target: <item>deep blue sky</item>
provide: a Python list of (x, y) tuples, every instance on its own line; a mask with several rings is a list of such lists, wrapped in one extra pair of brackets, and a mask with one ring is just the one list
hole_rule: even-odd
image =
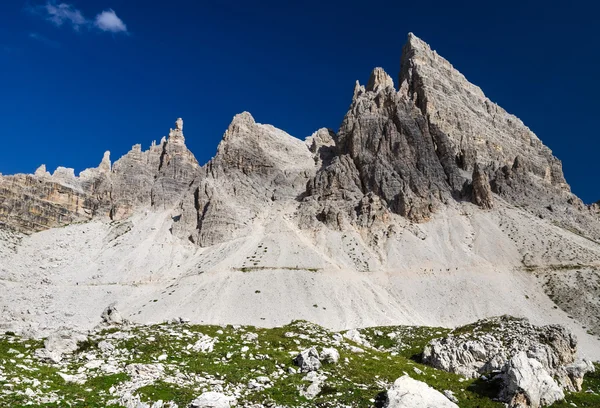
[[(43, 162), (52, 172), (59, 164), (79, 170), (98, 165), (104, 151), (111, 150), (113, 162), (138, 142), (144, 149), (167, 133), (178, 115), (184, 118), (187, 144), (202, 164), (211, 158), (233, 115), (249, 110), (258, 122), (272, 124), (301, 139), (321, 127), (338, 128), (351, 100), (355, 79), (365, 83), (373, 66), (382, 66), (396, 79), (402, 47), (410, 30), (426, 41), (494, 101), (522, 119), (563, 162), (566, 176), (574, 192), (588, 203), (600, 199), (598, 160), (600, 141), (598, 133), (600, 82), (600, 8), (591, 1), (539, 2), (382, 1), (195, 1), (67, 0), (68, 7), (43, 0), (4, 0), (0, 14), (0, 125), (1, 132), (0, 173), (32, 172)], [(104, 11), (110, 12), (104, 25), (94, 19)], [(127, 29), (111, 18), (111, 9)]]

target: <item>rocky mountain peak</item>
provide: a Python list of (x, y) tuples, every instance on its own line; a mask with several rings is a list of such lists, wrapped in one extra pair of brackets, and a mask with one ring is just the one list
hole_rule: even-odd
[(228, 140), (238, 135), (246, 133), (256, 123), (252, 115), (249, 112), (245, 111), (234, 116), (223, 137), (223, 140)]
[(394, 83), (391, 77), (385, 72), (383, 68), (377, 66), (372, 72), (366, 87), (366, 91), (371, 91), (376, 92), (380, 89), (390, 88), (394, 88)]
[(37, 177), (51, 177), (51, 174), (48, 172), (45, 164), (41, 164), (36, 170), (34, 174)]
[(101, 172), (108, 173), (111, 171), (110, 151), (106, 151), (103, 156), (103, 158), (98, 168)]
[(170, 129), (168, 141), (171, 143), (185, 144), (185, 138), (183, 132), (183, 122), (182, 118), (178, 118), (175, 123), (175, 129)]

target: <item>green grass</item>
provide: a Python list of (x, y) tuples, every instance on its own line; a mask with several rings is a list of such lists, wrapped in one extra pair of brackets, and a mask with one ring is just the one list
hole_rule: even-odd
[[(88, 361), (86, 355), (102, 355), (97, 345), (104, 339), (114, 346), (122, 368), (129, 364), (163, 364), (165, 377), (136, 391), (143, 401), (173, 401), (183, 408), (203, 392), (211, 390), (211, 384), (221, 383), (225, 394), (230, 394), (235, 389), (244, 389), (239, 403), (270, 403), (288, 407), (331, 407), (344, 405), (359, 408), (373, 407), (375, 400), (380, 400), (385, 390), (398, 378), (406, 373), (440, 391), (451, 390), (459, 400), (460, 408), (491, 408), (504, 406), (490, 399), (497, 395), (497, 384), (471, 379), (466, 380), (457, 375), (438, 370), (420, 363), (420, 355), (426, 343), (434, 338), (445, 336), (451, 331), (443, 328), (398, 326), (366, 328), (359, 331), (373, 348), (344, 339), (344, 344), (362, 347), (363, 353), (352, 352), (349, 348), (334, 344), (334, 333), (314, 324), (302, 321), (297, 321), (283, 327), (267, 329), (248, 326), (241, 327), (176, 324), (163, 324), (125, 328), (119, 333), (109, 330), (92, 335), (68, 361), (68, 366), (61, 371), (74, 374)], [(42, 346), (41, 342), (0, 335), (0, 405), (10, 407), (24, 406), (29, 400), (23, 395), (3, 395), (1, 391), (8, 380), (15, 377), (38, 379), (45, 393), (54, 393), (75, 407), (106, 407), (108, 401), (115, 398), (108, 390), (129, 380), (128, 375), (123, 373), (105, 375), (98, 370), (90, 370), (85, 384), (66, 384), (58, 374), (59, 367), (37, 361), (33, 355), (35, 349)], [(299, 391), (309, 386), (302, 373), (289, 373), (294, 353), (315, 345), (319, 349), (333, 345), (340, 353), (340, 361), (336, 364), (324, 364), (320, 371), (327, 376), (319, 395), (309, 402)], [(580, 407), (600, 406), (597, 394), (573, 393), (555, 407), (566, 407), (572, 401)], [(194, 351), (188, 347), (206, 336), (215, 339), (213, 352)], [(261, 376), (268, 376), (272, 382), (272, 387), (260, 390), (245, 388), (250, 381)], [(591, 389), (600, 394), (600, 366), (598, 372), (585, 378), (584, 390)], [(493, 330), (482, 325), (459, 329), (465, 332)], [(58, 402), (32, 407), (50, 407), (67, 406)], [(23, 391), (30, 385), (22, 384), (15, 386), (16, 391)], [(183, 385), (173, 384), (174, 378), (184, 378)], [(248, 333), (257, 333), (258, 339), (249, 339)], [(157, 359), (165, 354), (167, 359)]]
[[(11, 390), (12, 394), (0, 393), (0, 406), (7, 407), (19, 407), (23, 406), (38, 407), (65, 407), (63, 400), (71, 401), (74, 406), (79, 407), (100, 408), (105, 407), (108, 396), (108, 391), (113, 385), (126, 381), (129, 377), (123, 373), (105, 375), (101, 373), (89, 378), (85, 384), (66, 383), (58, 374), (59, 371), (66, 372), (70, 370), (39, 361), (33, 355), (35, 350), (43, 346), (43, 342), (32, 340), (27, 340), (11, 335), (0, 336), (0, 391)], [(60, 400), (44, 403), (31, 403), (30, 398), (23, 394), (27, 388), (37, 391), (42, 390), (45, 395), (56, 395)], [(39, 381), (38, 387), (33, 384), (34, 380)], [(13, 384), (9, 389), (6, 384)]]
[(143, 401), (152, 402), (160, 400), (165, 401), (172, 401), (176, 403), (181, 407), (185, 407), (199, 395), (192, 389), (178, 386), (173, 384), (166, 383), (162, 381), (159, 381), (151, 385), (139, 388), (137, 392)]

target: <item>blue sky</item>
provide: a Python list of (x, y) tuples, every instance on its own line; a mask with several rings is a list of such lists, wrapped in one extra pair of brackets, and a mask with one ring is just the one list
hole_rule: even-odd
[(232, 116), (241, 111), (250, 111), (258, 122), (272, 124), (301, 139), (321, 127), (338, 128), (351, 100), (355, 79), (366, 82), (372, 67), (381, 66), (396, 79), (402, 47), (410, 30), (426, 41), (494, 101), (522, 119), (563, 162), (566, 177), (574, 192), (588, 203), (600, 199), (597, 158), (600, 147), (598, 133), (600, 40), (599, 23), (600, 7), (590, 1), (552, 2), (505, 1), (501, 3), (442, 1), (417, 2), (385, 1), (249, 1), (218, 0), (188, 1), (74, 0), (58, 1), (10, 0), (3, 2), (0, 14), (0, 122), (1, 126), (0, 173), (32, 172), (44, 162), (52, 172), (59, 164), (79, 170), (98, 165), (105, 150), (111, 150), (113, 161), (127, 151), (138, 142), (145, 148), (168, 133), (178, 115), (184, 118), (187, 144), (202, 164), (211, 158)]

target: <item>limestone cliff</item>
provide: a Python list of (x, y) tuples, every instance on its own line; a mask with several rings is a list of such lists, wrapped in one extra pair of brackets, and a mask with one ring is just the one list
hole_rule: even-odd
[(193, 155), (186, 147), (183, 136), (183, 122), (180, 118), (168, 139), (164, 138), (159, 145), (153, 143), (149, 150), (143, 152), (140, 145), (133, 146), (131, 151), (111, 165), (109, 152), (105, 153), (98, 168), (86, 169), (76, 176), (73, 169), (60, 167), (51, 175), (43, 164), (33, 175), (0, 176), (0, 224), (7, 228), (27, 233), (88, 220), (94, 217), (109, 217), (114, 220), (126, 218), (139, 209), (152, 206), (163, 207), (180, 201), (183, 193), (187, 191), (190, 182), (198, 175), (200, 167)]
[(571, 191), (564, 178), (560, 162), (521, 121), (492, 102), (448, 62), (413, 34), (409, 34), (402, 56), (398, 90), (389, 75), (380, 68), (374, 69), (365, 87), (356, 83), (351, 103), (338, 132), (321, 129), (303, 142), (272, 126), (259, 124), (246, 112), (236, 116), (225, 133), (214, 158), (202, 167), (185, 145), (182, 120), (178, 119), (167, 137), (144, 152), (139, 144), (112, 165), (108, 151), (98, 168), (85, 170), (77, 178), (72, 169), (59, 168), (51, 175), (43, 165), (33, 174), (0, 177), (0, 221), (5, 227), (24, 232), (32, 232), (98, 217), (107, 217), (116, 220), (128, 217), (140, 209), (173, 210), (172, 234), (203, 246), (223, 242), (248, 233), (254, 220), (268, 213), (270, 208), (288, 206), (300, 227), (309, 229), (324, 225), (328, 228), (341, 229), (373, 225), (369, 217), (382, 220), (389, 214), (397, 214), (412, 222), (426, 222), (435, 214), (463, 201), (471, 201), (483, 208), (492, 208), (496, 196), (537, 216), (596, 240), (600, 238), (597, 206), (586, 207)]

